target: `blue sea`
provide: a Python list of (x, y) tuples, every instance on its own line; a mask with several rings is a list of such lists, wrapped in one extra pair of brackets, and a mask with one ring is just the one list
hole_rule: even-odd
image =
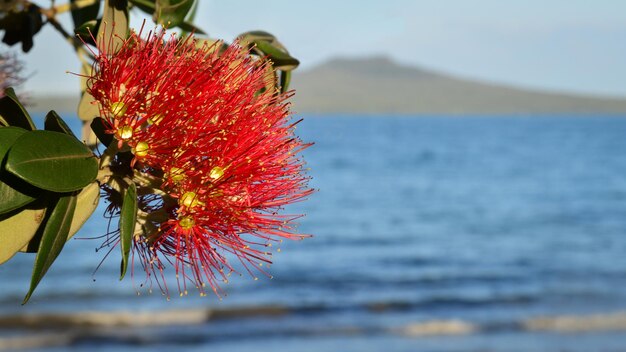
[(104, 262), (105, 251), (95, 251), (102, 241), (86, 239), (104, 234), (107, 222), (96, 214), (63, 251), (26, 306), (20, 304), (28, 288), (33, 256), (21, 253), (0, 267), (0, 350), (45, 351), (453, 351), (626, 351), (626, 116), (305, 116), (297, 131), (304, 140), (316, 143), (304, 153), (316, 193), (307, 201), (288, 208), (289, 213), (305, 213), (298, 230), (315, 236), (303, 241), (281, 243), (270, 270), (272, 279), (259, 274), (257, 281), (246, 275), (234, 277), (224, 286), (226, 297), (177, 296), (168, 301), (157, 289), (151, 294), (140, 288), (141, 274), (119, 281), (119, 258), (117, 247)]

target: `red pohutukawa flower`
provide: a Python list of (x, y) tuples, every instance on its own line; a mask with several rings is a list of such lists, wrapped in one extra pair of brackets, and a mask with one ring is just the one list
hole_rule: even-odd
[[(221, 43), (213, 45), (199, 44), (192, 36), (182, 40), (173, 36), (166, 38), (164, 31), (151, 33), (145, 38), (133, 33), (114, 54), (107, 45), (101, 43), (87, 90), (99, 104), (101, 117), (106, 121), (106, 132), (115, 136), (114, 148), (131, 151), (130, 165), (139, 196), (138, 227), (134, 238), (135, 253), (140, 259), (151, 281), (154, 277), (162, 290), (167, 293), (163, 271), (169, 262), (175, 269), (180, 294), (186, 294), (190, 283), (204, 295), (206, 285), (219, 294), (218, 281), (225, 281), (234, 268), (228, 261), (228, 252), (238, 259), (248, 271), (254, 268), (261, 271), (264, 263), (270, 263), (271, 254), (268, 250), (272, 242), (282, 238), (299, 239), (306, 236), (294, 232), (293, 222), (298, 216), (278, 214), (283, 206), (302, 199), (312, 192), (307, 186), (308, 178), (303, 172), (303, 161), (297, 154), (308, 146), (294, 135), (295, 123), (291, 122), (287, 96), (265, 88), (267, 68), (263, 61), (254, 59), (236, 43), (221, 51)], [(113, 160), (119, 164), (123, 158)]]

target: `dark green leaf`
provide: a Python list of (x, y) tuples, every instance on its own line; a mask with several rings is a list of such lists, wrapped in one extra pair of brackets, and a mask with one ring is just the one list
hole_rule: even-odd
[(26, 2), (23, 6), (16, 7), (20, 12), (10, 12), (10, 14), (2, 16), (0, 20), (0, 28), (4, 30), (5, 34), (2, 40), (5, 44), (12, 45), (22, 42), (22, 51), (29, 52), (33, 45), (33, 37), (42, 27), (43, 23), (41, 11), (40, 7), (34, 4)]
[(134, 234), (134, 230), (137, 217), (137, 210), (138, 212), (136, 186), (132, 181), (129, 186), (124, 193), (119, 222), (120, 234), (120, 244), (122, 255), (121, 271), (120, 280), (122, 280), (126, 273), (128, 266), (128, 260), (132, 244), (132, 239)]
[(26, 205), (33, 201), (35, 198), (21, 192), (17, 190), (7, 183), (0, 179), (0, 214), (4, 214), (20, 208), (25, 205)]
[(269, 42), (265, 41), (255, 41), (256, 47), (262, 52), (273, 62), (273, 66), (277, 69), (287, 71), (295, 69), (299, 65), (299, 61), (291, 56), (286, 52), (274, 45)]
[(113, 135), (105, 132), (105, 120), (99, 117), (96, 118), (91, 121), (91, 128), (92, 130), (100, 141), (102, 143), (107, 147), (110, 145), (113, 140)]
[(291, 56), (283, 45), (270, 33), (262, 31), (249, 31), (238, 36), (239, 43), (243, 46), (251, 49), (252, 53), (262, 56), (265, 56), (273, 62), (274, 68), (284, 71), (289, 71), (294, 69), (299, 65), (299, 61)]
[(100, 1), (94, 1), (92, 4), (79, 8), (75, 5), (81, 0), (70, 0), (70, 4), (74, 7), (71, 12), (74, 25), (74, 27), (78, 27), (82, 25), (86, 22), (95, 21), (99, 13)]
[(83, 41), (89, 44), (95, 45), (96, 44), (93, 38), (97, 33), (99, 29), (100, 23), (101, 25), (101, 20), (92, 20), (84, 23), (74, 29), (74, 33), (80, 37)]
[(35, 126), (30, 116), (18, 99), (13, 89), (9, 87), (5, 91), (5, 96), (0, 99), (0, 116), (11, 126), (20, 127), (27, 130), (34, 130)]
[(280, 85), (281, 93), (285, 93), (288, 90), (291, 79), (291, 71), (282, 71), (280, 77), (281, 80)]
[(9, 173), (3, 170), (0, 170), (0, 214), (4, 214), (24, 206), (35, 200), (40, 195), (42, 191), (38, 189)]
[(155, 11), (156, 7), (156, 0), (129, 0), (129, 1), (132, 5), (136, 6), (144, 12), (152, 15)]
[(53, 110), (47, 114), (45, 119), (44, 126), (45, 130), (50, 131), (54, 131), (64, 133), (72, 136), (76, 138), (75, 134), (71, 130), (69, 127), (56, 112)]
[(35, 202), (23, 209), (0, 215), (0, 264), (4, 263), (23, 247), (34, 237), (44, 218), (46, 210), (42, 202)]
[(191, 23), (186, 21), (184, 21), (177, 26), (182, 29), (184, 32), (198, 34), (206, 34), (203, 30)]
[(250, 31), (240, 34), (238, 37), (241, 45), (249, 45), (256, 41), (265, 41), (272, 42), (276, 40), (275, 36), (267, 32), (263, 31)]
[[(201, 29), (192, 23), (195, 16), (195, 11), (197, 8), (198, 1), (192, 1), (193, 3), (192, 9), (189, 12), (187, 17), (181, 22), (176, 25), (170, 24), (170, 26), (177, 26), (183, 30), (183, 34), (184, 36), (186, 31), (188, 33), (201, 34), (207, 34)], [(130, 3), (145, 12), (152, 15), (156, 18), (157, 17), (156, 8), (156, 0), (129, 0)], [(155, 22), (159, 20), (157, 19)]]
[[(0, 169), (0, 215), (19, 208), (31, 202), (40, 193), (37, 189), (17, 178), (4, 170)], [(17, 127), (4, 127), (0, 129), (0, 164), (1, 166), (5, 155), (17, 139), (27, 131)]]
[[(77, 196), (76, 208), (68, 236), (68, 240), (76, 234), (96, 209), (99, 201), (100, 192), (99, 184), (95, 182), (89, 185), (79, 192)], [(28, 245), (22, 247), (19, 251), (33, 253), (37, 252), (42, 238), (43, 228), (35, 234), (35, 236), (29, 241)], [(49, 198), (48, 201), (50, 203)]]
[(195, 0), (156, 0), (156, 9), (153, 18), (155, 22), (169, 28), (178, 26), (183, 23), (187, 15), (192, 8)]
[(76, 195), (65, 195), (60, 197), (45, 225), (40, 245), (35, 260), (31, 281), (30, 288), (22, 304), (27, 303), (35, 289), (63, 248), (69, 233), (76, 204)]
[(197, 13), (198, 5), (198, 1), (194, 1), (191, 9), (188, 13), (183, 22), (182, 22), (177, 26), (183, 30), (181, 36), (184, 37), (190, 33), (194, 33), (205, 34), (204, 32), (197, 27), (193, 25)]
[(2, 127), (0, 130), (0, 164), (2, 164), (4, 157), (10, 148), (18, 138), (22, 135), (28, 131), (21, 128), (15, 127)]
[(74, 137), (62, 133), (50, 131), (30, 131), (19, 137), (10, 149), (6, 158), (6, 170), (32, 185), (42, 189), (57, 192), (67, 192), (79, 190), (95, 180), (98, 170), (97, 159), (87, 147)]

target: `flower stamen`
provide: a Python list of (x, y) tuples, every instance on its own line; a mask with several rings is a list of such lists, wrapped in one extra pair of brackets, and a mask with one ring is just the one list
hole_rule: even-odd
[(177, 183), (185, 179), (185, 174), (183, 169), (181, 168), (176, 167), (172, 167), (169, 172), (169, 176), (172, 181), (176, 183)]
[(114, 118), (118, 119), (120, 118), (126, 113), (127, 107), (123, 102), (115, 102), (110, 105), (109, 109)]
[(198, 199), (198, 195), (194, 192), (185, 192), (181, 197), (179, 201), (179, 204), (188, 208), (192, 208), (205, 205), (205, 204)]
[(216, 166), (212, 168), (209, 173), (209, 177), (215, 180), (219, 179), (220, 178), (224, 175), (224, 170), (223, 168), (219, 166)]
[(122, 126), (118, 131), (118, 133), (119, 137), (123, 140), (127, 140), (133, 137), (133, 128), (129, 126), (125, 125), (127, 126)]
[(185, 230), (189, 230), (192, 229), (195, 225), (195, 221), (193, 217), (189, 216), (183, 216), (179, 221), (179, 226)]
[(164, 118), (165, 117), (161, 114), (157, 114), (153, 116), (148, 118), (147, 121), (149, 124), (154, 125), (159, 125), (159, 124)]
[(149, 145), (147, 142), (141, 141), (136, 144), (136, 145), (131, 151), (133, 152), (135, 156), (140, 158), (144, 157), (148, 155), (149, 149)]

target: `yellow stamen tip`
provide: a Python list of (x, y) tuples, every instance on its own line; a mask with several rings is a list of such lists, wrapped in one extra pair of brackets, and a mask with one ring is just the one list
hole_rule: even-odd
[(185, 179), (185, 177), (184, 170), (180, 168), (176, 167), (172, 167), (169, 172), (170, 178), (175, 182), (179, 182)]
[(194, 192), (185, 192), (181, 197), (179, 201), (179, 204), (189, 208), (191, 208), (195, 207), (199, 205), (203, 205), (205, 204), (198, 199), (198, 195)]
[(219, 166), (214, 166), (209, 173), (209, 177), (215, 180), (221, 178), (224, 174), (224, 170), (223, 168)]
[(109, 109), (112, 114), (114, 118), (120, 118), (126, 113), (127, 107), (123, 102), (115, 102), (110, 105)]
[(145, 142), (142, 141), (138, 143), (137, 144), (132, 150), (133, 153), (138, 157), (144, 157), (148, 154), (149, 148), (149, 144)]
[(124, 126), (120, 128), (119, 127), (118, 133), (119, 137), (123, 140), (127, 140), (131, 138), (133, 135), (133, 131), (132, 127), (128, 126)]
[(192, 228), (195, 224), (195, 220), (192, 217), (188, 216), (184, 216), (179, 220), (179, 224), (183, 229), (188, 230)]
[(151, 117), (147, 119), (147, 122), (150, 124), (158, 125), (163, 119), (165, 117), (161, 114), (157, 114), (157, 115)]

